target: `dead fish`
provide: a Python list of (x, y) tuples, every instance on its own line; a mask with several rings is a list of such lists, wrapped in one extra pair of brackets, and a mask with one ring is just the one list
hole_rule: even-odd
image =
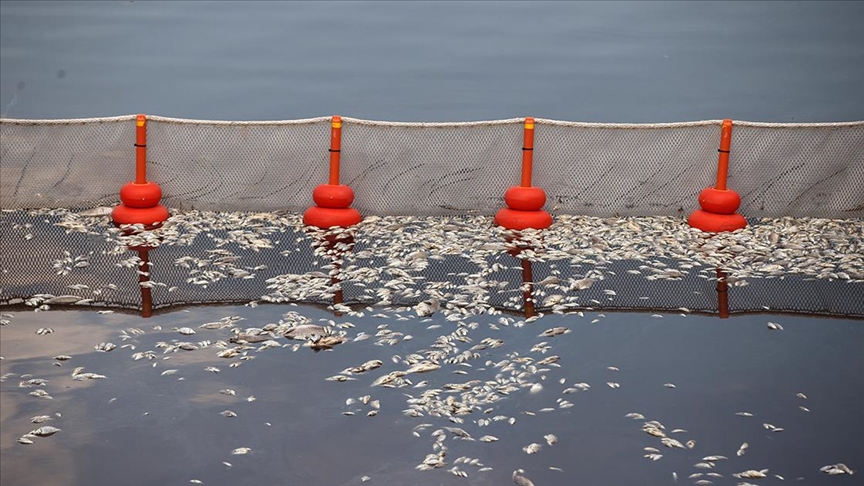
[(30, 432), (29, 434), (34, 435), (40, 437), (48, 437), (53, 435), (61, 431), (61, 429), (49, 425), (47, 426), (43, 426), (36, 429)]
[(522, 448), (525, 453), (530, 455), (538, 452), (542, 449), (542, 445), (537, 443), (532, 443)]
[(569, 328), (561, 326), (555, 327), (547, 330), (541, 333), (538, 337), (552, 337), (571, 332)]
[(423, 361), (413, 365), (406, 370), (406, 373), (423, 373), (433, 371), (438, 369), (441, 367), (437, 364), (432, 362), (427, 361)]
[(56, 356), (52, 359), (59, 361), (65, 361), (71, 359), (72, 359), (72, 357), (67, 355), (59, 355), (57, 356)]
[(768, 469), (764, 469), (760, 470), (748, 470), (733, 474), (734, 477), (739, 478), (755, 479), (768, 477), (767, 476)]
[(838, 464), (827, 465), (820, 468), (820, 471), (826, 474), (832, 475), (847, 474), (851, 475), (855, 473), (849, 467), (842, 463), (836, 463)]
[(23, 436), (17, 439), (17, 441), (18, 443), (26, 445), (29, 445), (34, 443), (34, 441), (27, 437)]
[(543, 436), (549, 446), (551, 446), (557, 443), (558, 442), (558, 438), (556, 435), (552, 434), (548, 434)]
[(769, 330), (784, 330), (783, 326), (777, 323), (771, 322), (767, 322), (767, 326)]
[(513, 472), (512, 477), (513, 482), (518, 486), (534, 486), (534, 483), (528, 478), (524, 476), (524, 469), (518, 469)]
[(41, 415), (39, 416), (35, 416), (30, 419), (31, 423), (43, 423), (54, 419), (51, 416), (47, 415)]
[(193, 329), (189, 327), (183, 327), (179, 328), (175, 328), (173, 329), (182, 335), (192, 335), (196, 333), (197, 332)]
[(299, 339), (304, 340), (317, 339), (330, 333), (329, 329), (315, 324), (301, 324), (283, 333), (283, 336), (289, 339)]
[(94, 347), (95, 350), (102, 352), (109, 352), (116, 348), (116, 345), (112, 343), (108, 342), (101, 342), (95, 346)]
[(50, 334), (54, 332), (53, 328), (48, 327), (45, 327), (37, 329), (36, 334), (39, 335), (45, 335)]
[(222, 412), (221, 411), (220, 415), (230, 418), (237, 417), (237, 414), (234, 412), (230, 410), (226, 410)]
[(328, 335), (314, 341), (309, 341), (306, 345), (315, 351), (326, 350), (332, 349), (334, 347), (347, 341), (348, 340), (344, 336), (340, 336)]
[(236, 448), (230, 453), (233, 455), (244, 455), (249, 453), (253, 450), (252, 449), (248, 447), (238, 447), (240, 448)]

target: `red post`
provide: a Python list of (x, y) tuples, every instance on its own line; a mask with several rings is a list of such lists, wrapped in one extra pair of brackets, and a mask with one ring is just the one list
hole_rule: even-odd
[(522, 154), (522, 163), (521, 186), (524, 187), (531, 187), (532, 181), (533, 158), (534, 138), (534, 117), (526, 117), (524, 124), (524, 130)]
[(716, 184), (715, 188), (719, 190), (726, 190), (729, 156), (731, 146), (732, 124), (732, 120), (728, 119), (724, 119), (722, 123), (720, 146), (718, 150), (719, 154), (718, 159), (718, 171)]
[(334, 185), (338, 185), (339, 183), (340, 160), (341, 148), (341, 130), (342, 122), (340, 116), (333, 116), (331, 120), (331, 130), (330, 159), (330, 167), (329, 184)]
[(135, 145), (136, 149), (136, 184), (144, 184), (147, 182), (146, 177), (146, 116), (143, 114), (138, 114), (136, 121), (136, 141)]
[(498, 211), (494, 219), (494, 223), (505, 228), (513, 230), (534, 229), (544, 229), (550, 226), (553, 222), (550, 214), (542, 209), (546, 202), (546, 195), (542, 188), (532, 186), (533, 153), (534, 145), (534, 118), (526, 117), (524, 122), (521, 179), (519, 186), (512, 186), (505, 191), (504, 198), (506, 207)]
[(732, 231), (743, 228), (747, 225), (746, 219), (740, 214), (736, 213), (741, 201), (739, 194), (733, 190), (727, 188), (728, 166), (733, 122), (729, 119), (724, 119), (721, 128), (721, 136), (717, 168), (717, 179), (714, 187), (707, 187), (700, 192), (698, 200), (701, 209), (694, 211), (688, 218), (689, 225), (706, 232), (719, 232)]

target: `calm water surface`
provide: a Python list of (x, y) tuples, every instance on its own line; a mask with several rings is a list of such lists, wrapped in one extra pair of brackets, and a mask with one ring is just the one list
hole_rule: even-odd
[(118, 115), (140, 112), (188, 118), (241, 120), (290, 119), (337, 114), (381, 120), (456, 121), (532, 116), (569, 120), (611, 122), (658, 122), (729, 118), (756, 121), (842, 121), (864, 119), (864, 33), (860, 26), (864, 13), (863, 2), (307, 2), (3, 2), (0, 6), (0, 109), (6, 118), (63, 118)]
[[(821, 466), (842, 462), (858, 470), (864, 451), (860, 438), (864, 430), (857, 417), (864, 404), (860, 374), (864, 361), (860, 348), (864, 333), (860, 321), (782, 316), (738, 316), (725, 320), (703, 316), (667, 314), (662, 318), (623, 313), (547, 316), (524, 325), (514, 315), (506, 327), (497, 316), (475, 316), (458, 323), (437, 314), (420, 319), (409, 310), (377, 309), (362, 316), (336, 316), (321, 308), (266, 305), (256, 307), (212, 307), (160, 314), (148, 320), (120, 313), (101, 315), (86, 311), (16, 312), (3, 329), (0, 437), (2, 484), (87, 485), (188, 484), (193, 478), (208, 484), (356, 485), (367, 475), (375, 485), (510, 484), (511, 470), (522, 467), (537, 485), (677, 484), (691, 484), (690, 473), (716, 472), (724, 476), (715, 484), (734, 484), (733, 472), (768, 468), (771, 476), (757, 484), (856, 484), (857, 476), (828, 477), (819, 472)], [(346, 335), (373, 334), (382, 326), (414, 337), (391, 346), (371, 339), (343, 344), (331, 351), (291, 350), (291, 342), (279, 337), (282, 347), (250, 352), (248, 360), (218, 358), (214, 347), (164, 354), (157, 342), (227, 340), (231, 330), (199, 330), (198, 325), (232, 315), (245, 317), (238, 326), (262, 326), (291, 309), (319, 322), (355, 323)], [(460, 425), (441, 417), (404, 415), (408, 398), (445, 385), (510, 376), (492, 365), (506, 359), (530, 357), (535, 361), (554, 355), (562, 357), (557, 364), (527, 375), (526, 383), (542, 383), (542, 390), (531, 394), (527, 386), (464, 416)], [(386, 388), (369, 386), (378, 377), (406, 366), (390, 359), (427, 351), (437, 338), (459, 327), (466, 329), (468, 340), (457, 345), (463, 351), (487, 338), (503, 339), (503, 346), (485, 349), (467, 365), (446, 364), (431, 373), (409, 376), (414, 384), (428, 380), (426, 388)], [(501, 439), (493, 444), (447, 437), (446, 467), (425, 472), (414, 469), (432, 449), (434, 429), (458, 425), (476, 439), (489, 433)], [(33, 428), (30, 416), (59, 414), (50, 423), (63, 431), (25, 446), (14, 441)], [(668, 448), (640, 429), (645, 420), (659, 420), (679, 442), (695, 440), (694, 449)], [(371, 359), (382, 359), (384, 366), (341, 383), (324, 379)], [(478, 459), (489, 471), (461, 463), (466, 479), (447, 472), (461, 456)], [(369, 418), (370, 406), (345, 401), (368, 394), (380, 401), (380, 414)], [(108, 378), (76, 382), (69, 375), (78, 365)], [(727, 455), (709, 470), (693, 467), (706, 455)], [(553, 326), (567, 326), (573, 332), (550, 338), (537, 335)], [(49, 380), (43, 387), (21, 388), (18, 382), (34, 377)], [(95, 352), (92, 346), (107, 340), (119, 345), (113, 352)], [(133, 361), (132, 352), (155, 350), (157, 359)], [(646, 459), (644, 447), (657, 447), (664, 457), (656, 462)], [(478, 418), (515, 417), (513, 426), (503, 419), (481, 427)], [(198, 334), (185, 338), (172, 329), (183, 326), (197, 328)], [(540, 452), (528, 456), (521, 449), (532, 442), (544, 444)], [(566, 395), (563, 390), (582, 381), (591, 388)], [(125, 341), (119, 336), (134, 326), (145, 332)], [(31, 397), (29, 391), (44, 388), (54, 399)], [(51, 363), (56, 354), (72, 355), (60, 368)], [(53, 326), (53, 334), (36, 336), (36, 327)], [(559, 443), (546, 446), (543, 435), (556, 433)], [(768, 320), (782, 323), (784, 331), (768, 331)], [(236, 447), (252, 448), (248, 455), (231, 455)], [(742, 442), (750, 443), (745, 456), (735, 456)], [(423, 423), (432, 424), (415, 437), (411, 430)], [(624, 417), (630, 411), (644, 414), (644, 421)], [(219, 415), (226, 408), (238, 414), (234, 419)], [(218, 393), (227, 387), (236, 390), (235, 397)], [(459, 393), (442, 391), (439, 396), (461, 398)], [(550, 349), (531, 351), (541, 341)], [(219, 373), (206, 372), (207, 365), (221, 368)], [(763, 423), (784, 429), (772, 433)], [(561, 399), (574, 404), (561, 409)]]

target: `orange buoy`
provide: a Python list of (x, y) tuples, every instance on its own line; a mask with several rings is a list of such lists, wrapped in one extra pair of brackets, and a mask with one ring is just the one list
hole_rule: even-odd
[(688, 225), (706, 232), (721, 232), (732, 231), (743, 228), (747, 225), (746, 219), (741, 215), (736, 213), (741, 201), (738, 193), (726, 187), (728, 172), (728, 163), (731, 144), (732, 120), (726, 119), (722, 122), (721, 137), (718, 160), (718, 173), (715, 187), (709, 187), (701, 191), (698, 199), (701, 209), (695, 211), (688, 217)]
[(531, 177), (533, 161), (534, 118), (526, 117), (524, 124), (524, 135), (521, 185), (511, 187), (505, 192), (504, 199), (507, 207), (498, 211), (494, 219), (495, 224), (511, 230), (538, 229), (548, 228), (553, 222), (551, 215), (542, 209), (546, 201), (546, 195), (543, 189), (531, 185)]
[(162, 194), (160, 185), (146, 180), (146, 115), (140, 113), (136, 118), (136, 181), (125, 184), (120, 191), (121, 204), (115, 207), (112, 212), (112, 218), (115, 225), (134, 224), (142, 224), (149, 228), (158, 227), (171, 216), (166, 207), (159, 204)]
[(313, 200), (316, 205), (307, 209), (304, 213), (303, 218), (304, 225), (324, 228), (352, 226), (360, 222), (363, 218), (356, 209), (349, 207), (354, 199), (354, 192), (349, 186), (339, 184), (339, 178), (341, 147), (341, 117), (333, 116), (331, 120), (331, 135), (329, 183), (317, 186), (313, 191)]

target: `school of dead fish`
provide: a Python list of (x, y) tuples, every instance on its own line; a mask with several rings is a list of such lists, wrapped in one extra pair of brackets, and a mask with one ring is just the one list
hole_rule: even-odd
[[(333, 298), (333, 277), (360, 284), (363, 294), (359, 300), (376, 302), (364, 311), (385, 320), (430, 322), (427, 329), (450, 329), (427, 346), (392, 358), (392, 363), (369, 359), (325, 379), (338, 382), (367, 380), (372, 387), (403, 389), (403, 415), (425, 421), (412, 429), (413, 436), (431, 438), (431, 450), (415, 467), (419, 470), (445, 469), (458, 478), (493, 470), (479, 459), (462, 456), (449, 460), (459, 441), (499, 442), (498, 436), (480, 432), (498, 423), (514, 425), (518, 417), (496, 414), (496, 403), (518, 393), (541, 394), (547, 371), (559, 365), (560, 355), (546, 355), (570, 328), (561, 326), (544, 329), (537, 337), (542, 339), (526, 355), (511, 351), (498, 360), (484, 360), (483, 354), (506, 343), (490, 336), (474, 344), (470, 334), (480, 326), (470, 318), (481, 313), (502, 316), (488, 328), (521, 327), (543, 321), (505, 316), (489, 303), (490, 296), (507, 285), (490, 277), (505, 264), (487, 257), (511, 248), (503, 243), (506, 232), (489, 229), (483, 218), (367, 218), (356, 233), (365, 248), (351, 253), (352, 245), (315, 246), (315, 234), (311, 241), (326, 271), (279, 275), (267, 279), (271, 292), (258, 299), (264, 302), (314, 301)], [(534, 299), (554, 313), (579, 313), (591, 304), (578, 301), (578, 292), (603, 284), (603, 264), (616, 260), (639, 260), (649, 263), (632, 272), (650, 280), (678, 280), (691, 273), (708, 279), (716, 266), (727, 270), (729, 284), (740, 287), (752, 278), (775, 278), (794, 273), (817, 279), (844, 280), (854, 285), (864, 282), (864, 259), (861, 244), (862, 224), (824, 220), (775, 220), (730, 234), (711, 236), (691, 229), (674, 218), (626, 218), (614, 221), (566, 216), (543, 234), (522, 233), (519, 258), (560, 263), (552, 275), (534, 284)], [(59, 217), (65, 232), (103, 236), (116, 245), (110, 252), (119, 259), (127, 245), (189, 245), (211, 228), (228, 229), (226, 238), (207, 235), (217, 241), (217, 249), (176, 260), (172, 265), (189, 270), (185, 284), (206, 287), (225, 279), (252, 279), (267, 266), (240, 266), (241, 256), (229, 250), (231, 245), (254, 252), (279, 245), (279, 234), (300, 224), (296, 216), (267, 213), (188, 213), (175, 216), (160, 229), (125, 235), (114, 229), (94, 229), (90, 218), (64, 210), (41, 210), (30, 214)], [(257, 327), (241, 327), (242, 317), (231, 316), (194, 327), (173, 328), (180, 338), (157, 343), (156, 349), (131, 353), (132, 360), (148, 359), (156, 367), (161, 356), (182, 351), (209, 352), (236, 367), (271, 349), (327, 351), (341, 344), (371, 340), (373, 345), (390, 347), (409, 342), (413, 337), (384, 322), (375, 329), (355, 330), (349, 321), (317, 323), (291, 310), (279, 322)], [(676, 450), (695, 450), (697, 443), (684, 428), (670, 428), (635, 411), (626, 417), (642, 421), (642, 431), (657, 440), (660, 447), (644, 446), (645, 458), (658, 462)], [(36, 294), (7, 304), (23, 303), (41, 312), (54, 305), (95, 305), (102, 296), (117, 289), (117, 284), (88, 285), (74, 282), (66, 288), (86, 295)], [(465, 284), (427, 280), (422, 274), (431, 262), (457, 256), (466, 258), (480, 271), (458, 275)], [(712, 453), (693, 465), (692, 484), (710, 484), (725, 476), (716, 470), (729, 457)], [(51, 265), (59, 277), (73, 276), (91, 266), (92, 254), (75, 255), (65, 250)], [(382, 400), (369, 394), (346, 399), (343, 415), (375, 417), (383, 408)], [(574, 404), (563, 396), (591, 391), (589, 383), (567, 383), (561, 379), (561, 397), (540, 411), (523, 411), (526, 416), (565, 410)], [(560, 441), (554, 433), (538, 434), (534, 441), (520, 447), (525, 454), (540, 454)], [(62, 430), (46, 424), (19, 437), (18, 442), (26, 445)], [(47, 380), (29, 378), (18, 383), (21, 388), (39, 387), (29, 395), (48, 400)], [(442, 372), (443, 367), (456, 378), (434, 389), (423, 376)], [(728, 475), (738, 479), (767, 478), (769, 469), (748, 469)], [(75, 380), (100, 380), (108, 377), (76, 367), (70, 377)], [(177, 289), (155, 280), (159, 268), (147, 272), (149, 288), (170, 292)], [(854, 474), (847, 465), (839, 463), (820, 468), (827, 475)], [(357, 306), (331, 305), (331, 309), (348, 317), (365, 315)], [(576, 270), (584, 263), (595, 267), (569, 278), (559, 268), (569, 262)], [(494, 370), (494, 379), (469, 379), (472, 368)], [(119, 260), (118, 266), (141, 272), (141, 261), (134, 257)], [(511, 474), (516, 485), (534, 485), (521, 468)], [(137, 328), (122, 331), (118, 338), (125, 342), (145, 332)], [(93, 348), (108, 353), (118, 346), (102, 341)], [(231, 456), (253, 453), (247, 446), (230, 450)], [(210, 331), (210, 340), (181, 340)], [(742, 457), (750, 447), (744, 441), (733, 456)], [(74, 357), (60, 354), (53, 359), (58, 366)], [(35, 334), (48, 337), (55, 330), (44, 326)], [(679, 262), (675, 269), (657, 259), (672, 258)], [(765, 422), (763, 428), (778, 433), (784, 428)], [(55, 418), (41, 414), (30, 421), (41, 423)], [(177, 375), (180, 369), (162, 369), (161, 376)], [(781, 323), (767, 322), (768, 330), (783, 330)], [(227, 418), (239, 417), (232, 409), (220, 413)], [(618, 294), (612, 289), (602, 290), (610, 300)], [(610, 389), (622, 387), (617, 381), (608, 381)], [(206, 371), (221, 373), (219, 367), (207, 366)], [(34, 228), (27, 227), (28, 240), (32, 241)], [(12, 316), (7, 314), (0, 323), (8, 325)], [(235, 390), (223, 389), (220, 393), (233, 396)], [(750, 412), (738, 412), (741, 417), (753, 417)], [(335, 231), (337, 239), (349, 229)]]

